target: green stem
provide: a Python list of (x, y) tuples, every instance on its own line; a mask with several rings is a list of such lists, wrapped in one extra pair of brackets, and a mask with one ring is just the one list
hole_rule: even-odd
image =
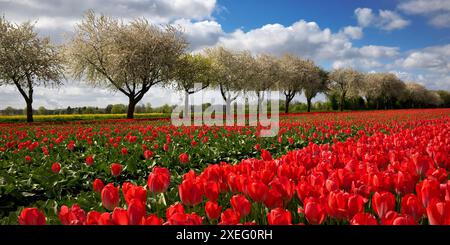
[(159, 218), (160, 213), (159, 215), (160, 211), (159, 213), (159, 207), (158, 202), (156, 197), (158, 196), (154, 193), (152, 193), (154, 200), (156, 212), (156, 214)]

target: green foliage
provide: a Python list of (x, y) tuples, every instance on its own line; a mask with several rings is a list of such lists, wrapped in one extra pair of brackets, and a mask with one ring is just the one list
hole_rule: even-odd
[(443, 90), (439, 90), (438, 92), (437, 90), (437, 93), (441, 99), (442, 101), (442, 107), (449, 108), (450, 106), (450, 92), (448, 91)]
[(116, 104), (112, 106), (111, 113), (114, 114), (121, 114), (126, 112), (127, 108), (125, 105), (121, 104)]

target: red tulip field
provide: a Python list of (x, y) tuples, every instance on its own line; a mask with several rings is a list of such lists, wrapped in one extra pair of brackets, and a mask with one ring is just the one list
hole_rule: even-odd
[(260, 137), (259, 128), (247, 126), (172, 126), (168, 120), (111, 120), (86, 122), (21, 124), (0, 124), (0, 224), (40, 225), (44, 224), (85, 225), (304, 225), (450, 225), (450, 109), (405, 110), (281, 115), (278, 136), (270, 138)]

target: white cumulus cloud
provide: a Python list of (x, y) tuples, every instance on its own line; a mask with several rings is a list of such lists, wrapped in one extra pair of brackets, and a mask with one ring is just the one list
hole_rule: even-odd
[(354, 39), (361, 39), (363, 36), (363, 31), (361, 27), (355, 26), (347, 26), (343, 28), (342, 33), (343, 33), (349, 37), (349, 38)]
[(402, 17), (397, 13), (393, 11), (389, 10), (379, 10), (377, 14), (373, 12), (371, 8), (357, 8), (354, 12), (356, 16), (358, 23), (361, 27), (368, 27), (372, 26), (378, 28), (382, 30), (390, 31), (398, 29), (402, 29), (410, 24), (410, 22)]
[(450, 27), (450, 0), (409, 0), (399, 4), (398, 7), (399, 9), (408, 14), (415, 14), (424, 16), (428, 17), (430, 24), (436, 27)]

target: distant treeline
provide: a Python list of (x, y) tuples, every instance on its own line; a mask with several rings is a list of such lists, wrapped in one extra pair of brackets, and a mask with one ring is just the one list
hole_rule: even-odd
[[(88, 106), (80, 107), (68, 107), (64, 109), (48, 109), (42, 106), (37, 109), (38, 110), (33, 110), (33, 114), (39, 115), (43, 115), (80, 114), (122, 114), (126, 113), (128, 108), (127, 105), (121, 104), (111, 104), (104, 107), (106, 108)], [(159, 107), (152, 107), (149, 103), (145, 105), (136, 105), (136, 113), (169, 113), (172, 111), (173, 107), (167, 104)], [(0, 110), (0, 115), (26, 115), (26, 108), (23, 109), (10, 107)]]
[[(446, 91), (441, 90), (439, 91), (429, 91), (429, 94), (426, 90), (419, 96), (405, 96), (392, 102), (385, 103), (382, 101), (369, 102), (362, 97), (356, 97), (345, 101), (344, 109), (349, 110), (391, 109), (424, 108), (433, 108), (437, 107), (446, 108), (450, 108), (450, 93)], [(48, 109), (42, 106), (32, 112), (38, 115), (85, 114), (125, 114), (128, 110), (128, 106), (124, 104), (109, 104), (105, 108), (88, 106), (80, 107), (68, 107), (64, 109)], [(315, 111), (332, 111), (339, 110), (339, 98), (332, 94), (327, 94), (327, 101), (318, 101), (312, 104), (311, 109)], [(135, 109), (135, 113), (160, 113), (167, 114), (172, 112), (175, 106), (166, 104), (158, 107), (152, 107), (150, 103), (137, 105)], [(0, 111), (0, 115), (26, 115), (26, 109), (14, 108), (10, 106)], [(293, 102), (289, 107), (289, 112), (294, 113), (307, 111), (308, 107), (307, 103), (299, 102)], [(279, 100), (279, 108), (280, 112), (285, 112), (285, 100)], [(206, 103), (201, 106), (203, 111), (212, 104)], [(196, 106), (191, 106), (192, 112)], [(227, 108), (223, 108), (224, 113)]]

